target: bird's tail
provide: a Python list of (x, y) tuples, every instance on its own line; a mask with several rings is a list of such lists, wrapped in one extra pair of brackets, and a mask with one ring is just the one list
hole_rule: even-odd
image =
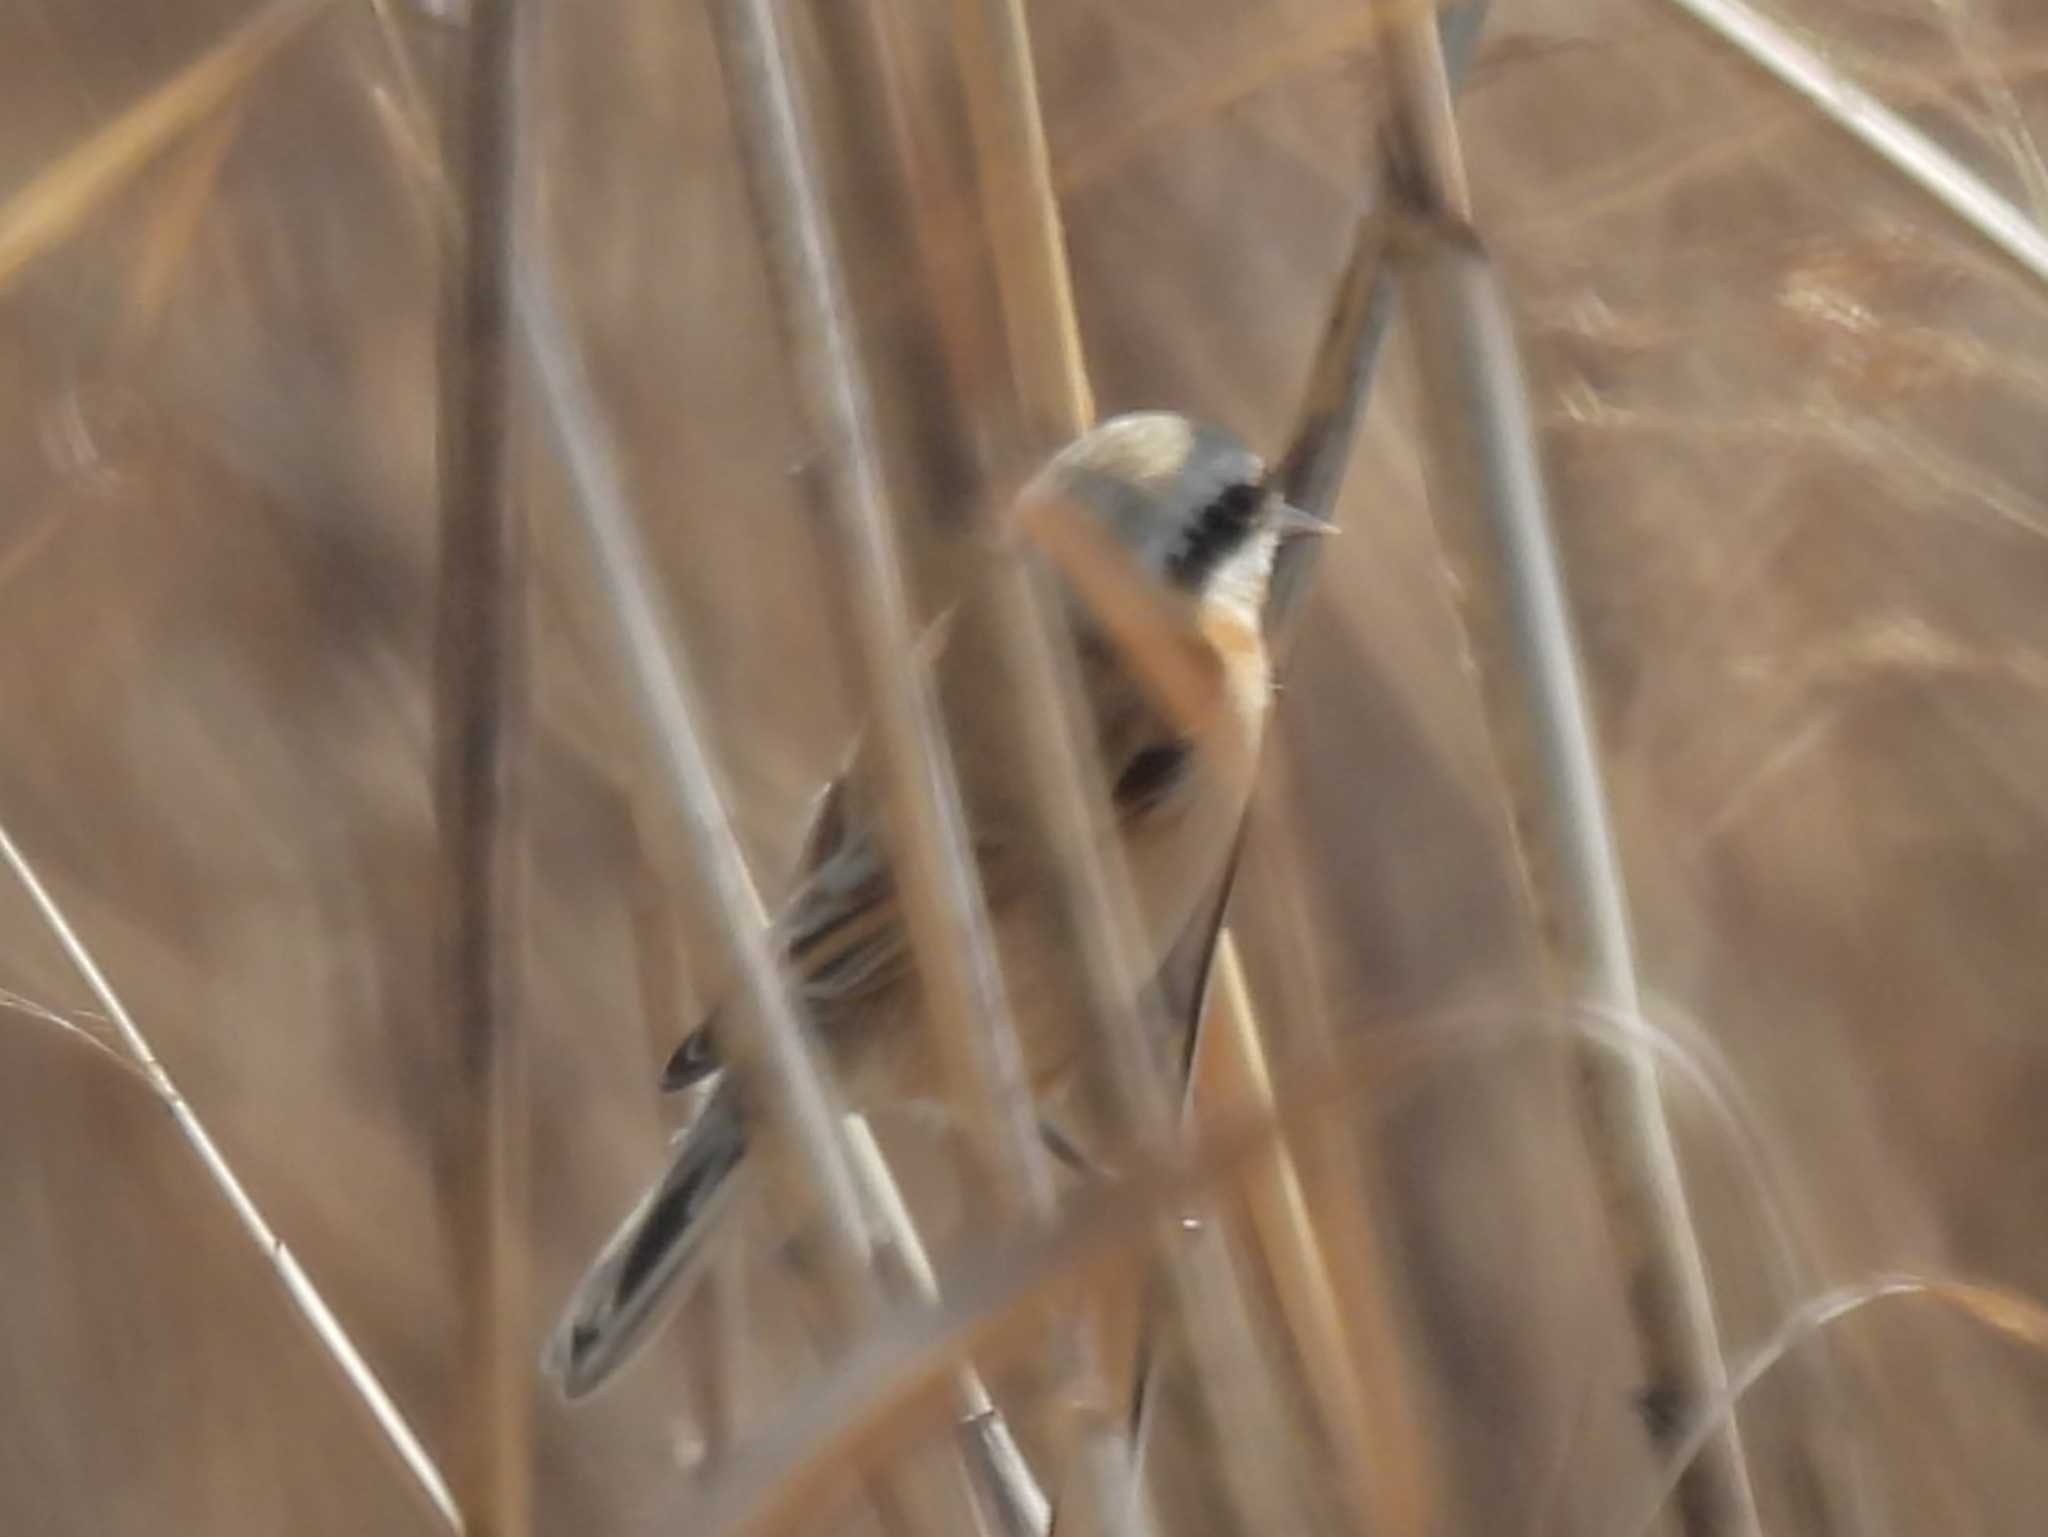
[(675, 1142), (665, 1172), (611, 1237), (573, 1293), (547, 1345), (543, 1365), (570, 1399), (580, 1398), (602, 1385), (639, 1347), (670, 1301), (688, 1293), (700, 1274), (714, 1215), (736, 1182), (729, 1179), (746, 1150), (746, 1134), (735, 1086), (729, 1081), (718, 1086), (696, 1120)]

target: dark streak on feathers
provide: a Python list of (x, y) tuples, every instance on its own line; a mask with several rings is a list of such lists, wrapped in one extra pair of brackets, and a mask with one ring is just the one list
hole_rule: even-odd
[(1226, 486), (1215, 498), (1205, 505), (1190, 528), (1184, 545), (1169, 558), (1168, 571), (1175, 581), (1189, 591), (1200, 591), (1208, 576), (1250, 536), (1267, 493), (1263, 486), (1246, 482), (1239, 482)]

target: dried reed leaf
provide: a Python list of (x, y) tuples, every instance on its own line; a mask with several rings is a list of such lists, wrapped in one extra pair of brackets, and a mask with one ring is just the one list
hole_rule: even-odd
[(45, 171), (0, 206), (0, 292), (12, 284), (28, 266), (66, 240), (173, 140), (231, 100), (280, 49), (324, 10), (329, 0), (280, 0), (49, 166)]
[(1837, 1323), (1883, 1300), (1913, 1296), (1934, 1301), (2028, 1348), (2048, 1354), (2048, 1307), (2033, 1297), (1993, 1283), (1896, 1273), (1829, 1290), (1793, 1310), (1769, 1339), (1732, 1374), (1727, 1389), (1701, 1411), (1672, 1454), (1640, 1514), (1614, 1530), (1640, 1537), (1654, 1529), (1667, 1499), (1699, 1452), (1731, 1421), (1742, 1399), (1796, 1348), (1811, 1341)]
[(117, 353), (132, 354), (142, 348), (156, 331), (189, 251), (218, 188), (222, 169), (243, 121), (243, 102), (237, 98), (224, 107), (196, 136), (176, 174), (159, 199), (157, 210), (135, 259), (134, 275), (124, 307)]

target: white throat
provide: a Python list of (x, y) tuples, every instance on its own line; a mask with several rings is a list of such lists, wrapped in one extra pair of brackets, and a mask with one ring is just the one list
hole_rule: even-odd
[(1201, 595), (1202, 605), (1218, 607), (1255, 628), (1262, 622), (1265, 601), (1279, 541), (1277, 530), (1261, 529), (1210, 573)]

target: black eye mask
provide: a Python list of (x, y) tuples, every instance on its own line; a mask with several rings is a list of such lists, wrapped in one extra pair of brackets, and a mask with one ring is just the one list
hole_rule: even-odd
[(1168, 562), (1168, 574), (1179, 584), (1191, 590), (1199, 589), (1212, 571), (1240, 547), (1251, 534), (1267, 494), (1264, 486), (1240, 481), (1226, 487), (1200, 511), (1189, 530), (1184, 542)]

